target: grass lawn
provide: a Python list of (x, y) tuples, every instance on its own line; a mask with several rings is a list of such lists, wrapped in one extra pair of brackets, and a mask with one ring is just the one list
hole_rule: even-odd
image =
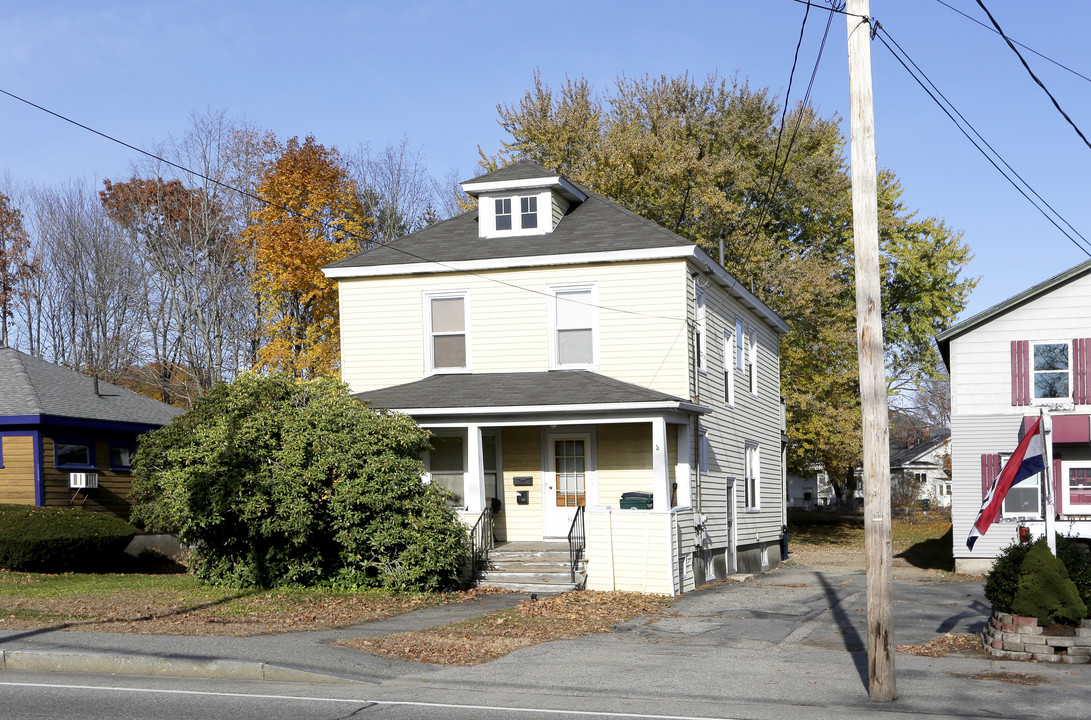
[[(917, 567), (952, 572), (954, 568), (952, 549), (952, 529), (949, 515), (942, 512), (933, 512), (926, 515), (917, 514), (907, 518), (896, 515), (892, 518), (892, 543), (894, 555)], [(861, 513), (816, 511), (789, 511), (789, 549), (797, 549), (809, 554), (820, 554), (824, 552), (864, 552), (864, 519)]]

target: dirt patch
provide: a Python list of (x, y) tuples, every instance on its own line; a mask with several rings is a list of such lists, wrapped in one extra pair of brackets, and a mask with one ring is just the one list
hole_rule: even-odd
[(986, 659), (990, 657), (983, 649), (981, 637), (976, 634), (949, 634), (937, 637), (921, 645), (900, 645), (895, 648), (896, 652), (936, 658), (951, 656), (981, 658)]
[(963, 679), (984, 680), (1001, 682), (1018, 685), (1033, 686), (1049, 683), (1046, 679), (1039, 675), (1024, 673), (997, 671), (987, 671), (976, 673), (947, 673), (952, 677)]
[(550, 641), (568, 639), (594, 633), (612, 632), (610, 627), (634, 618), (659, 614), (670, 601), (668, 597), (621, 592), (574, 591), (542, 599), (525, 601), (513, 608), (492, 613), (483, 617), (448, 626), (375, 638), (357, 638), (338, 641), (338, 645), (366, 651), (384, 657), (442, 665), (474, 665), (488, 662), (522, 648)]

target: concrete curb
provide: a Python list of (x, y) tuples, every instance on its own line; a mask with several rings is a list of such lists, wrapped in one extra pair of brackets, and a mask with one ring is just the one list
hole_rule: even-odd
[(371, 681), (307, 671), (267, 663), (209, 658), (204, 659), (126, 655), (102, 653), (0, 650), (0, 670), (26, 670), (159, 676), (164, 677), (198, 678), (275, 682), (295, 682), (317, 684), (344, 684), (367, 683)]

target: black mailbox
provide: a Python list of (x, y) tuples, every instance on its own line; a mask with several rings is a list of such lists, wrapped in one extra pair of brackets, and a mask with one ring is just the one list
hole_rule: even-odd
[(533, 486), (533, 476), (515, 476), (511, 479), (514, 486)]
[(523, 490), (516, 492), (516, 501), (517, 505), (529, 505), (529, 491)]

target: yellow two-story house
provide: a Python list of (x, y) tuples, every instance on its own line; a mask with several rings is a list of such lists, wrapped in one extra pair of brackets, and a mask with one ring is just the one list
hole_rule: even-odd
[(784, 432), (779, 369), (779, 339), (788, 326), (695, 244), (531, 162), (519, 162), (461, 184), (479, 208), (328, 266), (323, 271), (339, 283), (342, 376), (362, 401), (409, 415), (434, 435), (425, 463), (428, 481), (444, 485), (469, 526), (488, 516), (496, 541), (579, 542), (588, 587), (676, 594), (737, 571), (756, 572), (778, 563), (785, 515)]

